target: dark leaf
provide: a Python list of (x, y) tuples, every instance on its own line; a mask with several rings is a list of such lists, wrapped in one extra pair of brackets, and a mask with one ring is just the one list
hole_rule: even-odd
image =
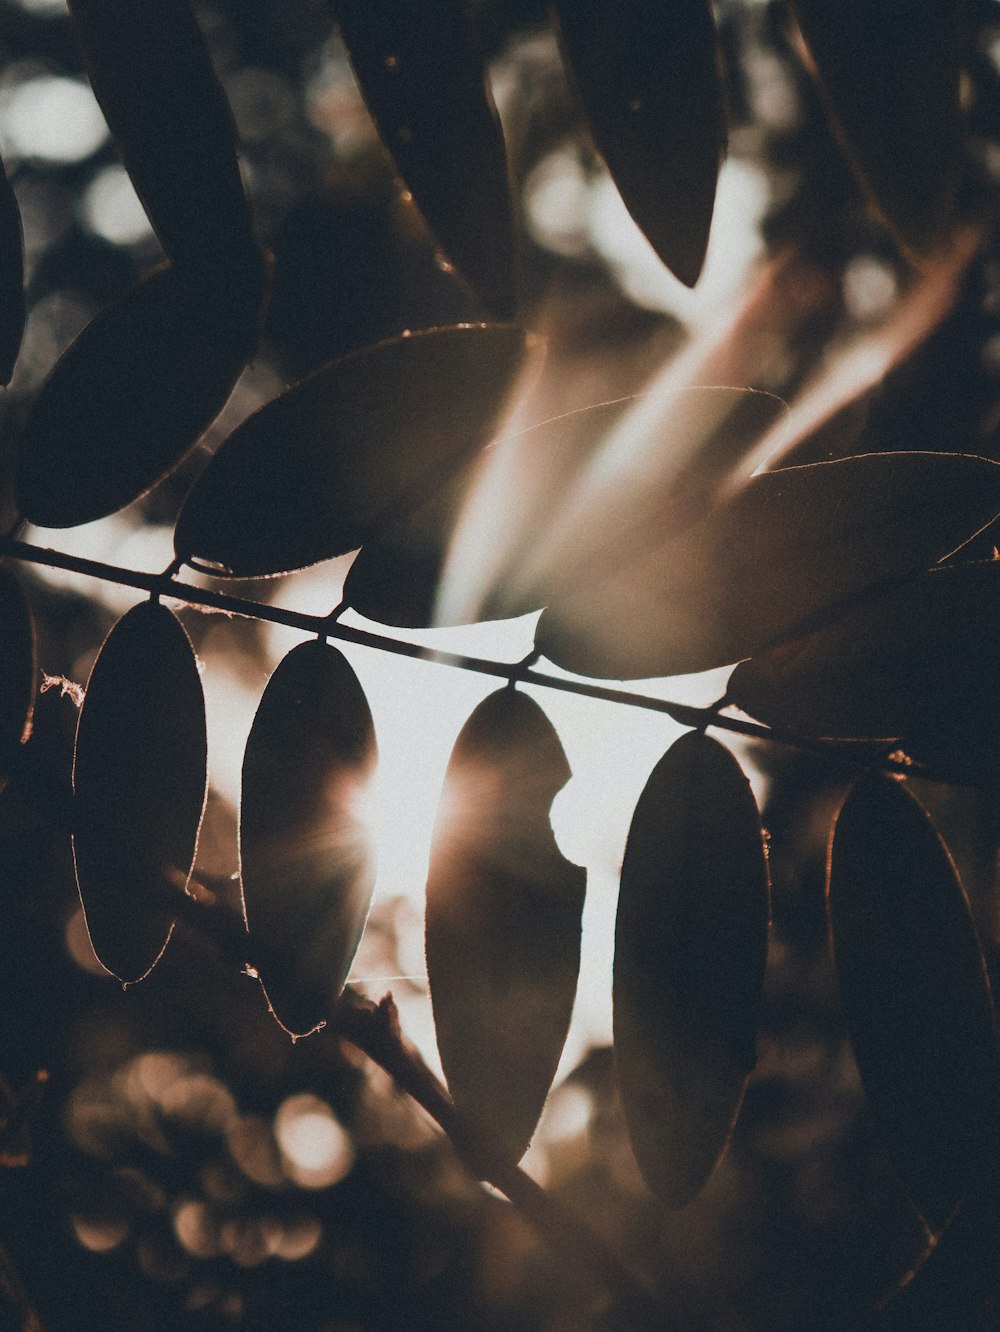
[(375, 6), (367, 0), (336, 0), (335, 9), (358, 81), (382, 137), (409, 191), (446, 255), (491, 312), (501, 318), (512, 318), (516, 309), (515, 281), (516, 239), (503, 136), (487, 86), (484, 62), (472, 43), (464, 5), (458, 0), (390, 0)]
[(37, 677), (34, 630), (31, 612), (18, 578), (9, 569), (0, 567), (0, 791), (5, 785), (10, 762), (16, 755), (18, 747), (30, 732)]
[(179, 558), (211, 564), (215, 571), (243, 577), (287, 572), (355, 549), (428, 499), (470, 455), (488, 443), (530, 339), (523, 331), (509, 325), (471, 325), (437, 329), (393, 339), (323, 367), (246, 421), (223, 445), (185, 501), (174, 541)]
[(61, 358), (42, 389), (27, 422), (18, 447), (16, 493), (21, 512), (34, 523), (50, 527), (67, 527), (101, 518), (136, 499), (177, 464), (223, 407), (243, 367), (242, 356), (222, 349), (207, 337), (171, 268), (164, 268), (128, 291), (122, 299), (94, 319)]
[(689, 287), (698, 280), (707, 247), (720, 159), (726, 139), (715, 27), (708, 0), (674, 0), (670, 3), (630, 0), (555, 0), (563, 48), (586, 111), (591, 132), (629, 211), (665, 264)]
[(74, 856), (80, 893), (94, 949), (104, 966), (126, 983), (143, 978), (156, 963), (172, 932), (170, 899), (186, 888), (194, 858), (207, 784), (204, 698), (196, 660), (186, 632), (172, 612), (157, 602), (147, 601), (131, 609), (112, 629), (92, 670), (78, 725), (74, 763)]
[(951, 217), (962, 160), (962, 128), (959, 83), (963, 4), (958, 0), (917, 0), (902, 7), (894, 0), (793, 0), (792, 6), (831, 117), (853, 166), (877, 208), (904, 246), (922, 253), (942, 238)]
[(235, 129), (230, 110), (188, 0), (71, 0), (70, 7), (93, 88), (123, 161), (165, 251), (208, 326), (245, 360), (255, 343), (266, 268), (253, 234), (252, 220), (237, 161)]
[(17, 203), (2, 163), (0, 163), (0, 383), (7, 385), (11, 379), (21, 343), (26, 315), (23, 285), (23, 242), (21, 220)]
[(614, 977), (614, 1043), (623, 1107), (637, 1161), (650, 1188), (670, 1207), (682, 1207), (699, 1193), (728, 1144), (747, 1080), (756, 1063), (757, 1016), (765, 966), (769, 912), (768, 876), (762, 829), (750, 786), (730, 751), (704, 735), (692, 731), (677, 741), (655, 767), (636, 808), (625, 849), (616, 927)]
[(540, 621), (536, 646), (558, 665), (584, 675), (629, 678), (687, 673), (729, 664), (771, 646), (817, 614), (847, 598), (928, 568), (971, 538), (1000, 511), (1000, 465), (973, 456), (900, 452), (866, 455), (761, 474), (678, 537), (622, 567), (611, 566), (592, 586), (551, 604)]
[(737, 706), (768, 724), (806, 735), (845, 738), (898, 738), (916, 736), (924, 753), (949, 747), (971, 763), (976, 755), (1000, 771), (1000, 665), (996, 629), (1000, 613), (1000, 560), (931, 569), (875, 601), (856, 608), (815, 633), (782, 645), (739, 665), (731, 677), (728, 696)]
[(556, 1070), (570, 1020), (578, 973), (585, 870), (566, 861), (557, 848), (548, 817), (552, 801), (571, 775), (558, 736), (536, 702), (509, 687), (492, 694), (475, 709), (459, 736), (451, 756), (434, 835), (427, 888), (426, 955), (439, 1051), (451, 1093), (459, 1110), (503, 1160), (516, 1161), (527, 1148)]
[(310, 641), (290, 651), (271, 676), (254, 720), (244, 759), (240, 830), (243, 894), (253, 957), (277, 1020), (293, 1035), (308, 1034), (328, 1018), (348, 976), (369, 910), (375, 879), (374, 853), (363, 811), (377, 756), (373, 722), (361, 685), (342, 653), (324, 642)]
[(939, 1228), (966, 1193), (986, 1160), (995, 1160), (1000, 1073), (993, 1008), (982, 955), (966, 897), (947, 852), (924, 811), (898, 781), (872, 775), (857, 782), (843, 804), (836, 823), (829, 856), (828, 902), (835, 958), (846, 1022), (876, 1127), (915, 1204), (932, 1229)]

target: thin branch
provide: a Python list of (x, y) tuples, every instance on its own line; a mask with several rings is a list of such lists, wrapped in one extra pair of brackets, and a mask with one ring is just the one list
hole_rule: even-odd
[[(348, 626), (328, 615), (311, 615), (193, 585), (173, 577), (170, 569), (158, 575), (140, 572), (6, 538), (0, 538), (0, 555), (29, 563), (73, 572), (195, 606), (203, 606), (245, 618), (275, 623), (327, 638), (438, 665), (550, 689), (613, 704), (637, 708), (669, 716), (680, 725), (696, 728), (708, 727), (755, 739), (779, 744), (818, 756), (852, 772), (870, 762), (885, 771), (934, 778), (933, 772), (887, 758), (878, 745), (845, 747), (804, 737), (719, 712), (719, 704), (702, 708), (609, 686), (547, 674), (526, 665), (535, 655), (514, 664), (429, 648), (384, 635)], [(337, 607), (333, 615), (342, 613), (342, 605)]]

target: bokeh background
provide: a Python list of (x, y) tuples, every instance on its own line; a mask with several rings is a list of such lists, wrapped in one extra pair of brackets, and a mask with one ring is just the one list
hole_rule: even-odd
[[(30, 1162), (0, 1171), (0, 1232), (47, 1329), (478, 1330), (622, 1328), (619, 1314), (554, 1258), (510, 1206), (471, 1181), (431, 1123), (374, 1067), (324, 1032), (293, 1045), (268, 1014), (259, 986), (183, 925), (150, 979), (126, 991), (93, 958), (76, 891), (68, 842), (40, 800), (9, 788), (0, 804), (0, 1093), (17, 1093), (43, 1068), (49, 1075), (32, 1118)], [(866, 206), (830, 134), (780, 2), (719, 0), (730, 131), (705, 275), (691, 292), (665, 271), (631, 221), (586, 134), (541, 0), (471, 0), (508, 140), (522, 228), (522, 319), (550, 339), (546, 369), (516, 418), (521, 424), (653, 388), (663, 405), (634, 426), (623, 457), (669, 446), (672, 393), (695, 383), (765, 388), (790, 403), (790, 424), (765, 446), (802, 462), (876, 447), (952, 449), (1000, 456), (1000, 261), (988, 223), (1000, 174), (1000, 8), (991, 0), (970, 4), (974, 32), (963, 89), (970, 133), (956, 246), (917, 274)], [(826, 834), (840, 791), (829, 771), (787, 750), (742, 745), (770, 834), (775, 910), (759, 1055), (731, 1150), (699, 1201), (671, 1216), (648, 1193), (632, 1160), (612, 1082), (610, 960), (617, 875), (630, 814), (648, 772), (679, 729), (664, 716), (536, 691), (562, 737), (574, 774), (552, 813), (563, 854), (589, 868), (584, 959), (574, 1023), (559, 1079), (524, 1165), (656, 1283), (677, 1332), (844, 1328), (916, 1260), (925, 1238), (872, 1134), (833, 987), (822, 902)], [(59, 533), (28, 529), (26, 539), (150, 572), (169, 565), (176, 508), (210, 452), (243, 417), (325, 360), (407, 329), (484, 317), (447, 267), (392, 174), (323, 0), (218, 0), (197, 10), (234, 112), (259, 235), (275, 251), (275, 290), (260, 352), (191, 459), (147, 497), (103, 522)], [(0, 403), (4, 452), (48, 371), (87, 321), (162, 257), (89, 90), (62, 0), (0, 0), (0, 147), (24, 218), (29, 322), (14, 381)], [(435, 1061), (421, 938), (422, 891), (437, 795), (454, 736), (490, 682), (428, 663), (348, 650), (372, 703), (383, 758), (375, 814), (380, 869), (376, 902), (352, 977), (373, 998), (392, 990), (407, 1034)], [(301, 636), (277, 626), (182, 610), (205, 671), (212, 788), (195, 874), (209, 891), (236, 907), (236, 805), (243, 745), (268, 673)], [(103, 636), (136, 594), (67, 573), (23, 571), (38, 624), (42, 683), (34, 729), (57, 803), (68, 784), (78, 700)], [(964, 872), (992, 964), (997, 958), (997, 802), (970, 790), (922, 788)], [(316, 614), (336, 606), (349, 558), (239, 592)], [(531, 648), (532, 617), (412, 638), (514, 662)], [(707, 704), (725, 685), (714, 677), (643, 683), (648, 693)], [(559, 491), (588, 515), (585, 461), (603, 448), (591, 438)], [(498, 477), (485, 468), (475, 497), (488, 513), (505, 503)], [(457, 567), (475, 569), (474, 543)]]

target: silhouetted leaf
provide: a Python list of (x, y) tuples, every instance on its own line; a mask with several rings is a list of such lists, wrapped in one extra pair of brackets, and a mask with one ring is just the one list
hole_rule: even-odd
[(450, 760), (434, 835), (427, 888), (426, 955), (438, 1046), (449, 1087), (457, 1106), (502, 1159), (517, 1160), (527, 1147), (554, 1076), (570, 1020), (578, 972), (585, 871), (565, 860), (556, 846), (548, 816), (552, 801), (571, 775), (557, 735), (537, 703), (518, 691), (504, 688), (479, 704), (460, 733)]
[(276, 1018), (292, 1035), (306, 1034), (327, 1020), (346, 980), (369, 910), (375, 879), (374, 855), (363, 809), (377, 754), (373, 723), (361, 684), (343, 655), (327, 643), (312, 641), (298, 646), (284, 658), (270, 678), (253, 723), (244, 758), (240, 834), (243, 891), (252, 955)]
[(37, 676), (33, 622), (30, 609), (19, 581), (11, 570), (0, 566), (0, 791), (5, 784), (10, 761), (30, 731)]
[(1000, 560), (933, 569), (805, 637), (796, 639), (739, 665), (730, 679), (729, 696), (734, 704), (765, 722), (800, 734), (844, 738), (900, 738), (916, 732), (925, 746), (950, 745), (969, 758), (994, 747), (993, 766), (1000, 767), (1000, 655), (997, 651), (996, 623), (1000, 617)]
[(984, 1161), (995, 1159), (1000, 1075), (993, 1010), (983, 959), (965, 895), (946, 850), (924, 811), (899, 782), (877, 776), (864, 777), (852, 788), (839, 813), (830, 850), (828, 896), (834, 951), (847, 1025), (876, 1127), (914, 1202), (931, 1227), (939, 1228), (964, 1196)]
[(219, 571), (241, 576), (266, 575), (295, 569), (353, 550), (424, 501), (450, 478), (462, 462), (489, 441), (513, 378), (530, 342), (525, 332), (509, 325), (472, 325), (437, 329), (397, 338), (338, 360), (314, 373), (246, 421), (222, 446), (184, 503), (174, 539), (178, 557), (208, 562)]
[(706, 252), (721, 154), (725, 143), (725, 126), (714, 21), (708, 0), (674, 0), (667, 4), (640, 0), (554, 0), (563, 47), (587, 114), (592, 135), (630, 213), (665, 264), (689, 287), (697, 281)]
[(883, 217), (904, 245), (923, 252), (941, 238), (952, 212), (962, 157), (962, 128), (959, 95), (959, 80), (963, 6), (960, 0), (915, 0), (901, 9), (896, 0), (794, 0), (792, 5), (831, 116), (852, 163)]
[(70, 7), (92, 85), (124, 163), (156, 233), (182, 281), (197, 303), (200, 316), (244, 359), (254, 346), (265, 277), (265, 265), (253, 234), (251, 215), (237, 162), (235, 125), (188, 0), (131, 0), (124, 6), (116, 0), (70, 0)]
[(0, 162), (0, 383), (5, 385), (10, 382), (20, 347), (25, 323), (25, 300), (23, 286), (23, 242), (21, 220), (17, 202), (2, 164)]
[(516, 238), (502, 129), (487, 88), (484, 62), (472, 43), (462, 0), (389, 0), (377, 6), (366, 0), (337, 0), (334, 7), (358, 81), (382, 137), (416, 203), (446, 255), (494, 315), (510, 319), (516, 311)]
[(660, 548), (619, 568), (609, 554), (609, 571), (577, 594), (554, 601), (541, 618), (536, 642), (541, 652), (562, 667), (584, 675), (631, 678), (693, 672), (731, 663), (775, 644), (813, 616), (847, 598), (923, 570), (965, 543), (1000, 511), (1000, 465), (974, 456), (900, 452), (866, 455), (761, 474), (673, 541), (666, 533)]
[(94, 318), (61, 358), (40, 392), (19, 442), (15, 491), (20, 509), (29, 520), (42, 526), (67, 527), (101, 518), (134, 500), (177, 464), (223, 407), (243, 367), (242, 356), (219, 348), (207, 338), (172, 269), (164, 268), (129, 290), (118, 302)]
[(197, 664), (188, 636), (171, 610), (149, 600), (133, 608), (113, 627), (93, 667), (78, 725), (74, 763), (74, 855), (81, 898), (94, 948), (104, 966), (126, 983), (140, 979), (154, 967), (173, 930), (169, 899), (185, 889), (194, 858), (207, 785), (204, 699)]
[(756, 1025), (766, 957), (769, 910), (767, 865), (759, 816), (749, 784), (729, 750), (704, 735), (692, 731), (677, 741), (655, 767), (637, 805), (624, 854), (616, 927), (614, 978), (614, 1043), (623, 1107), (637, 1161), (649, 1186), (669, 1207), (682, 1207), (699, 1193), (728, 1144), (747, 1080), (756, 1063)]

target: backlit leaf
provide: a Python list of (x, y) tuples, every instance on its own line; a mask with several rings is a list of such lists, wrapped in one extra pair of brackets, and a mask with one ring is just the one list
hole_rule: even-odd
[(837, 817), (829, 858), (828, 902), (835, 958), (846, 1021), (876, 1128), (913, 1201), (932, 1229), (940, 1227), (965, 1194), (986, 1159), (995, 1159), (1000, 1073), (993, 1009), (982, 954), (965, 895), (947, 852), (925, 812), (899, 782), (873, 775), (856, 782)]
[(10, 382), (20, 347), (25, 323), (25, 300), (23, 286), (23, 241), (20, 215), (16, 199), (2, 164), (0, 162), (0, 384), (6, 385)]
[(726, 137), (715, 28), (708, 0), (674, 0), (670, 3), (632, 0), (554, 0), (563, 47), (586, 111), (591, 132), (629, 211), (664, 263), (689, 287), (698, 280), (707, 246), (720, 160)]
[(134, 500), (177, 464), (223, 407), (243, 367), (242, 355), (225, 351), (206, 336), (172, 268), (163, 268), (128, 291), (118, 302), (95, 317), (56, 364), (32, 409), (17, 449), (16, 495), (22, 513), (41, 526), (67, 527), (101, 518)]
[(29, 606), (19, 581), (11, 570), (0, 567), (0, 791), (5, 784), (10, 761), (16, 754), (17, 748), (30, 732), (37, 677), (33, 621)]
[(92, 85), (125, 166), (166, 253), (210, 328), (244, 357), (255, 342), (265, 271), (237, 161), (235, 128), (228, 103), (213, 70), (206, 44), (187, 0), (70, 0), (70, 7)]
[(473, 712), (459, 736), (450, 759), (434, 835), (427, 888), (426, 956), (439, 1052), (450, 1090), (458, 1108), (500, 1157), (514, 1162), (525, 1152), (552, 1082), (569, 1025), (578, 972), (585, 871), (565, 860), (557, 848), (549, 820), (550, 806), (571, 774), (557, 735), (538, 705), (521, 692), (505, 688), (489, 696)]
[(284, 658), (270, 678), (253, 723), (244, 758), (240, 834), (243, 893), (253, 959), (277, 1019), (292, 1035), (306, 1034), (327, 1020), (346, 980), (369, 911), (375, 876), (373, 849), (365, 819), (365, 805), (376, 759), (376, 744), (371, 714), (359, 681), (343, 655), (327, 643), (313, 641), (298, 646)]
[(614, 1043), (623, 1107), (637, 1161), (650, 1188), (670, 1207), (682, 1207), (699, 1193), (728, 1144), (747, 1080), (756, 1063), (757, 1016), (765, 966), (769, 912), (768, 877), (761, 823), (749, 784), (729, 750), (704, 735), (691, 731), (675, 743), (654, 769), (637, 806), (624, 853), (616, 928), (614, 976)]
[(207, 787), (205, 710), (201, 682), (191, 642), (174, 614), (156, 601), (145, 601), (121, 618), (107, 637), (91, 673), (77, 731), (74, 765), (74, 855), (79, 889), (93, 946), (103, 965), (126, 983), (140, 979), (152, 969), (170, 938), (173, 916), (168, 900), (186, 888), (193, 862)]
[(468, 457), (489, 442), (513, 379), (531, 341), (523, 331), (509, 325), (474, 325), (443, 328), (403, 336), (351, 355), (322, 368), (251, 417), (224, 443), (184, 503), (174, 539), (178, 557), (210, 564), (217, 571), (242, 576), (268, 575), (298, 568), (353, 550), (426, 500)]
[(959, 89), (963, 4), (958, 0), (914, 0), (903, 8), (894, 0), (793, 0), (792, 6), (833, 123), (862, 182), (882, 215), (904, 245), (923, 252), (941, 239), (952, 212), (962, 157), (962, 130)]
[(672, 541), (666, 532), (659, 548), (618, 568), (610, 552), (607, 572), (573, 595), (552, 602), (540, 621), (536, 643), (545, 656), (565, 668), (585, 675), (626, 678), (680, 674), (730, 664), (773, 645), (815, 614), (851, 596), (927, 568), (966, 542), (1000, 512), (1000, 465), (974, 456), (900, 452), (866, 455), (761, 474)]
[(374, 6), (367, 0), (336, 0), (335, 10), (361, 90), (405, 184), (446, 255), (494, 315), (510, 319), (516, 310), (515, 279), (516, 242), (503, 135), (487, 86), (484, 62), (473, 46), (462, 0), (389, 0)]
[(993, 766), (1000, 768), (1000, 655), (997, 651), (996, 627), (1000, 613), (1000, 560), (933, 569), (805, 637), (791, 641), (740, 664), (730, 678), (729, 697), (738, 707), (769, 724), (806, 735), (846, 738), (901, 738), (916, 734), (925, 749), (949, 745), (970, 758), (993, 747)]

